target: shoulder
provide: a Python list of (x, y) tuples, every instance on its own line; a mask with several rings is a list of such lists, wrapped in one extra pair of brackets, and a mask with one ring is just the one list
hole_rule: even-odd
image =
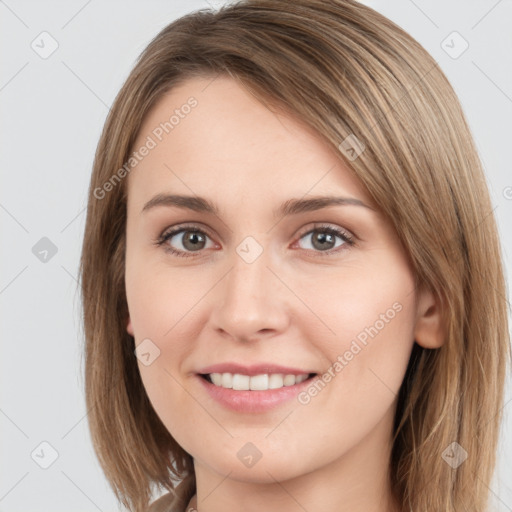
[(152, 503), (148, 509), (148, 512), (178, 512), (176, 509), (176, 502), (177, 498), (171, 493), (167, 493), (162, 496)]
[(184, 479), (176, 488), (174, 493), (169, 492), (165, 494), (152, 503), (148, 509), (148, 512), (186, 512), (186, 508), (189, 501), (195, 493), (195, 476), (189, 476)]

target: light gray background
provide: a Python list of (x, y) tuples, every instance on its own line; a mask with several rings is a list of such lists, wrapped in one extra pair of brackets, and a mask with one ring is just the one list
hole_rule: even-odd
[[(208, 6), (207, 1), (122, 1), (76, 0), (64, 2), (7, 0), (0, 3), (1, 72), (0, 77), (1, 130), (2, 150), (0, 156), (2, 183), (0, 191), (0, 218), (3, 231), (0, 300), (2, 311), (2, 337), (0, 423), (1, 435), (0, 512), (35, 511), (113, 511), (119, 509), (93, 452), (88, 431), (83, 391), (81, 321), (76, 279), (85, 219), (86, 196), (94, 152), (106, 114), (137, 56), (161, 28), (185, 13)], [(512, 210), (512, 182), (510, 151), (512, 140), (512, 2), (508, 0), (366, 0), (367, 4), (394, 20), (420, 41), (439, 63), (460, 96), (485, 166), (502, 238), (507, 269), (511, 266), (512, 231), (509, 226)], [(491, 489), (497, 511), (512, 511), (512, 390), (508, 379), (499, 469)], [(45, 236), (57, 247), (57, 253), (42, 263), (31, 250)], [(58, 43), (58, 49), (45, 60), (31, 48), (32, 41), (48, 50), (52, 41), (37, 36), (46, 30)], [(451, 58), (462, 49), (462, 39), (449, 35), (456, 30), (470, 46), (459, 58)], [(52, 450), (41, 442), (48, 442), (58, 453), (58, 458), (45, 470), (38, 465), (52, 462)]]

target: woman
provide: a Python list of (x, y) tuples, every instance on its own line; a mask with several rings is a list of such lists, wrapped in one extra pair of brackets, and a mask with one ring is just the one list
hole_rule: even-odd
[(153, 485), (169, 490), (149, 510), (275, 510), (486, 511), (500, 425), (506, 362), (510, 357), (503, 272), (494, 217), (479, 159), (458, 100), (436, 63), (412, 37), (376, 12), (351, 0), (301, 1), (249, 0), (212, 12), (198, 10), (168, 25), (146, 48), (113, 104), (98, 146), (91, 182), (81, 267), (86, 345), (86, 394), (92, 438), (102, 467), (119, 500), (132, 511), (148, 510)]

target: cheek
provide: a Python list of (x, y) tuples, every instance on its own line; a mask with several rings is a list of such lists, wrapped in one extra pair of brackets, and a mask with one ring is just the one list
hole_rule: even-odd
[(412, 274), (397, 256), (379, 264), (341, 269), (318, 278), (308, 294), (308, 305), (322, 322), (304, 322), (302, 326), (307, 337), (324, 356), (326, 369), (331, 368), (333, 387), (339, 388), (336, 396), (353, 403), (356, 408), (364, 409), (368, 405), (356, 401), (365, 397), (373, 402), (384, 399), (388, 403), (398, 391), (402, 382), (414, 340), (415, 306), (414, 282)]
[[(407, 367), (413, 342), (413, 329), (415, 313), (412, 276), (402, 268), (389, 265), (386, 272), (366, 269), (346, 269), (335, 277), (327, 276), (318, 280), (314, 290), (322, 290), (321, 294), (309, 294), (308, 305), (335, 334), (322, 325), (315, 323), (315, 329), (305, 320), (301, 325), (306, 337), (323, 355), (326, 362), (319, 382), (310, 386), (299, 398), (300, 409), (295, 412), (294, 421), (302, 425), (307, 432), (321, 432), (326, 442), (307, 441), (311, 446), (311, 459), (327, 460), (348, 450), (359, 443), (384, 419), (391, 422), (393, 415), (390, 409), (394, 406)], [(293, 444), (289, 439), (295, 439), (294, 431), (283, 429), (275, 440)], [(306, 457), (304, 444), (297, 443), (295, 454)]]
[(150, 265), (138, 267), (137, 271), (132, 273), (127, 266), (126, 283), (126, 290), (129, 310), (137, 341), (147, 338), (151, 338), (158, 344), (162, 344), (164, 340), (175, 339), (185, 325), (194, 325), (193, 319), (205, 288), (199, 281), (200, 277), (194, 276), (194, 283), (190, 283), (190, 274)]
[(147, 366), (141, 359), (137, 361), (142, 382), (153, 408), (169, 431), (179, 439), (184, 448), (188, 450), (187, 435), (188, 424), (183, 421), (183, 411), (189, 411), (192, 416), (205, 413), (194, 401), (190, 402), (190, 396), (183, 392), (183, 378), (181, 365), (194, 350), (194, 345), (191, 341), (199, 336), (201, 328), (201, 300), (206, 290), (214, 284), (206, 285), (197, 274), (191, 284), (189, 274), (153, 265), (127, 265), (126, 278), (126, 293), (137, 346), (149, 346), (151, 354), (158, 354)]

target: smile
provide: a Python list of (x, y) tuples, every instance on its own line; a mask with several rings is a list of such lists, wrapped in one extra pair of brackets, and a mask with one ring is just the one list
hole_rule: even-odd
[(242, 391), (247, 390), (263, 391), (282, 388), (286, 386), (292, 386), (300, 383), (315, 375), (304, 373), (299, 375), (276, 373), (255, 375), (251, 376), (238, 373), (211, 373), (202, 376), (215, 386), (230, 389)]
[(251, 367), (231, 364), (222, 364), (203, 369), (195, 375), (207, 397), (215, 402), (223, 408), (238, 413), (263, 413), (268, 412), (296, 399), (297, 395), (311, 384), (318, 374), (298, 369), (272, 365), (256, 365)]

